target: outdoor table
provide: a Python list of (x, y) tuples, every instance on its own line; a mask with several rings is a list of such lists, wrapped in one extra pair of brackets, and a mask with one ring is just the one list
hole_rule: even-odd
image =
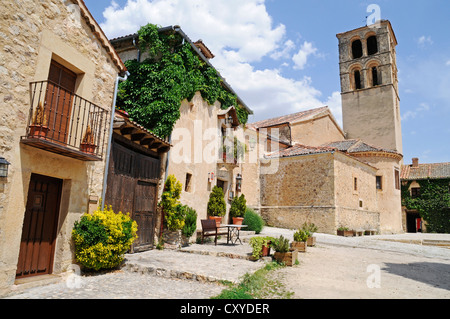
[[(240, 233), (240, 228), (248, 227), (247, 225), (227, 224), (223, 224), (219, 227), (222, 228), (226, 227), (228, 228), (227, 241), (227, 245), (231, 241), (232, 244), (235, 244), (239, 239), (239, 241), (242, 245), (242, 242), (239, 237)], [(233, 237), (235, 237), (234, 243), (233, 242)]]

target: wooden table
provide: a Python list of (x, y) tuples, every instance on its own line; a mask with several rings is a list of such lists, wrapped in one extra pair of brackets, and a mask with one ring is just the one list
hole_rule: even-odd
[[(239, 237), (240, 233), (240, 228), (244, 228), (249, 226), (245, 225), (229, 224), (228, 224), (224, 224), (220, 225), (220, 228), (228, 227), (227, 242), (228, 245), (231, 240), (232, 245), (233, 244), (235, 244), (239, 239), (239, 241), (242, 245), (242, 242)], [(233, 237), (235, 238), (234, 243), (233, 242)]]

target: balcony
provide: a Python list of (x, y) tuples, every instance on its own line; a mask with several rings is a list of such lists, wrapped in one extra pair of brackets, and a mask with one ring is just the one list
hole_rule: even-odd
[(103, 157), (109, 112), (102, 108), (50, 81), (30, 82), (30, 112), (25, 136), (21, 136), (21, 143), (65, 156), (85, 161), (101, 161)]

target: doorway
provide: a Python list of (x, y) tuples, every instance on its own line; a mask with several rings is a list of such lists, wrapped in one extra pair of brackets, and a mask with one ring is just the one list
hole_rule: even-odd
[(421, 232), (422, 230), (422, 220), (419, 213), (415, 212), (407, 212), (407, 232), (410, 233), (414, 233)]
[(16, 278), (20, 278), (48, 274), (52, 274), (54, 252), (55, 250), (57, 223), (59, 215), (62, 180), (46, 176), (36, 174), (32, 174), (29, 186), (26, 208), (22, 232), (19, 256), (16, 274)]

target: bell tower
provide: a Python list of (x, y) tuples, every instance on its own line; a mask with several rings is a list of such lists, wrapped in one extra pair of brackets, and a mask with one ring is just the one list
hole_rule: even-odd
[(343, 121), (343, 129), (346, 134), (347, 139), (360, 139), (370, 144), (402, 153), (402, 141), (397, 71), (395, 46), (398, 44), (390, 22), (382, 19), (375, 24), (338, 34), (341, 90)]

